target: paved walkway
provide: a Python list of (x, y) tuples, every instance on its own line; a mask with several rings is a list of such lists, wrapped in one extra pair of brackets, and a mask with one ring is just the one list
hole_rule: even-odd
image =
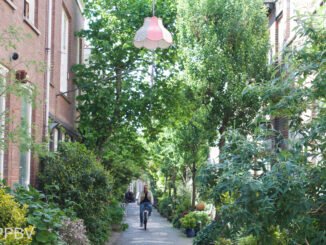
[(139, 226), (139, 206), (134, 203), (127, 205), (127, 212), (126, 223), (128, 223), (129, 227), (126, 231), (122, 233), (120, 237), (114, 245), (176, 245), (192, 245), (192, 239), (186, 237), (182, 231), (172, 227), (172, 224), (167, 221), (166, 218), (161, 217), (159, 213), (154, 209), (148, 223), (148, 227), (146, 231)]

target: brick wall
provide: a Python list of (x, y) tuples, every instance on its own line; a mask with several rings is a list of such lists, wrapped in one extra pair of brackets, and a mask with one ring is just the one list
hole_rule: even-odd
[[(24, 17), (24, 0), (0, 0), (0, 14), (1, 18), (0, 27), (1, 34), (11, 26), (18, 28), (20, 33), (27, 33), (29, 37), (18, 43), (15, 49), (6, 50), (0, 46), (0, 64), (11, 70), (26, 70), (28, 74), (30, 82), (37, 86), (37, 95), (35, 99), (35, 106), (32, 111), (32, 136), (36, 143), (42, 143), (45, 133), (45, 119), (47, 116), (45, 112), (46, 90), (46, 71), (36, 71), (35, 67), (27, 67), (28, 61), (34, 61), (46, 63), (47, 53), (46, 49), (47, 45), (48, 17), (48, 0), (36, 0), (36, 8), (35, 25), (30, 24)], [(70, 130), (74, 131), (75, 113), (75, 106), (74, 93), (70, 93), (66, 96), (58, 96), (60, 85), (60, 55), (61, 33), (61, 11), (64, 6), (70, 18), (69, 55), (69, 65), (75, 64), (77, 60), (77, 39), (74, 35), (74, 32), (80, 30), (83, 26), (83, 18), (76, 0), (53, 0), (52, 25), (52, 43), (50, 52), (52, 56), (51, 69), (50, 106), (50, 113), (54, 119), (64, 123)], [(9, 142), (5, 151), (4, 168), (4, 176), (8, 184), (11, 186), (19, 181), (20, 152), (18, 143)], [(21, 99), (13, 95), (8, 95), (6, 99), (6, 109), (9, 114), (10, 121), (6, 125), (7, 130), (10, 131), (21, 125)], [(31, 166), (31, 184), (36, 184), (39, 161), (36, 155), (32, 153)], [(16, 51), (20, 56), (17, 61), (10, 60), (11, 54)], [(74, 74), (70, 74), (70, 79), (68, 89), (72, 89), (74, 86), (71, 80)]]
[(78, 40), (74, 33), (82, 29), (83, 25), (83, 19), (76, 1), (66, 0), (61, 1), (55, 1), (53, 9), (53, 18), (52, 22), (53, 26), (53, 31), (52, 35), (53, 39), (52, 48), (52, 59), (53, 65), (50, 95), (50, 112), (54, 120), (61, 122), (69, 129), (73, 129), (75, 121), (75, 91), (71, 91), (75, 88), (75, 87), (72, 81), (73, 73), (69, 72), (68, 92), (69, 90), (70, 92), (63, 95), (60, 94), (60, 68), (61, 30), (61, 17), (63, 8), (66, 12), (69, 19), (69, 66), (76, 64), (78, 53), (77, 49), (78, 45), (77, 44)]
[[(270, 59), (270, 63), (280, 64), (282, 60), (282, 52), (284, 47), (295, 44), (301, 42), (295, 36), (295, 31), (296, 23), (293, 17), (298, 13), (312, 12), (316, 10), (319, 6), (323, 4), (323, 0), (276, 0), (272, 7), (269, 1), (265, 1), (269, 8), (269, 29), (270, 35), (271, 53), (274, 57)], [(286, 140), (289, 136), (288, 123), (288, 119), (283, 117), (284, 118), (274, 118), (272, 121), (273, 128), (277, 132), (273, 141), (274, 143), (274, 147), (284, 149), (286, 146)]]
[[(0, 14), (1, 18), (0, 27), (0, 32), (7, 30), (9, 26), (13, 26), (19, 29), (19, 33), (25, 33), (29, 35), (22, 41), (17, 43), (17, 48), (6, 50), (0, 47), (0, 63), (11, 70), (26, 70), (28, 74), (30, 82), (37, 86), (36, 104), (32, 111), (33, 137), (36, 143), (42, 142), (43, 113), (43, 109), (44, 98), (43, 94), (44, 88), (44, 73), (37, 71), (36, 66), (27, 67), (28, 61), (34, 61), (45, 62), (45, 53), (44, 49), (46, 30), (46, 19), (44, 13), (46, 9), (46, 1), (38, 1), (38, 7), (36, 13), (36, 20), (35, 25), (31, 25), (24, 17), (24, 1), (10, 1), (4, 0), (0, 2)], [(20, 153), (18, 144), (10, 142), (5, 152), (4, 169), (4, 176), (10, 186), (19, 181), (19, 169)], [(8, 95), (6, 99), (6, 107), (9, 114), (8, 116), (10, 120), (5, 127), (10, 131), (20, 125), (21, 108), (22, 100), (13, 95)], [(31, 165), (32, 171), (36, 171), (38, 167), (38, 161), (32, 158)], [(11, 61), (10, 56), (15, 50), (19, 55), (18, 61)]]

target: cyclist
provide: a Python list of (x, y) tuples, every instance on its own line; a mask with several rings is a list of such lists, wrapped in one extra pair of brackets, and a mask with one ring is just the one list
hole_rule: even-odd
[(154, 199), (151, 191), (148, 190), (148, 185), (144, 185), (144, 190), (140, 193), (138, 201), (140, 205), (140, 227), (144, 226), (143, 225), (143, 213), (145, 210), (146, 208), (149, 212), (149, 214), (147, 215), (151, 216), (153, 201), (154, 203)]

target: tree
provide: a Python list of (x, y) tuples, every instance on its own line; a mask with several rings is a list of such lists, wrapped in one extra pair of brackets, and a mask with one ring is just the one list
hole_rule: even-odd
[[(146, 0), (138, 1), (86, 1), (85, 14), (89, 21), (89, 29), (82, 31), (80, 35), (88, 40), (92, 49), (92, 53), (87, 65), (80, 65), (75, 67), (76, 81), (81, 93), (78, 99), (80, 103), (78, 108), (80, 112), (79, 128), (87, 145), (95, 149), (101, 154), (106, 144), (117, 131), (136, 131), (141, 129), (147, 135), (155, 135), (164, 124), (169, 122), (171, 117), (177, 116), (178, 111), (182, 114), (178, 100), (180, 81), (173, 79), (175, 69), (176, 49), (155, 50), (155, 83), (151, 86), (149, 82), (148, 69), (154, 57), (152, 52), (142, 49), (138, 49), (133, 46), (133, 38), (138, 28), (142, 26), (145, 17), (151, 16), (151, 2)], [(175, 7), (172, 1), (158, 1), (156, 9), (157, 15), (162, 17), (167, 28), (173, 32), (175, 30), (174, 25)]]
[(207, 119), (205, 126), (212, 134), (209, 141), (214, 142), (218, 135), (218, 145), (221, 150), (225, 142), (224, 134), (228, 128), (242, 128), (245, 132), (249, 123), (259, 108), (259, 96), (254, 93), (243, 93), (244, 88), (250, 84), (261, 83), (267, 77), (267, 60), (268, 40), (266, 14), (266, 10), (263, 6), (261, 0), (190, 0), (178, 0), (178, 20), (179, 46), (183, 53), (184, 64), (186, 73), (190, 78), (194, 88), (198, 91), (203, 105), (207, 110)]
[[(178, 78), (177, 52), (175, 46), (165, 50), (156, 50), (155, 53), (142, 49), (134, 48), (133, 39), (137, 29), (142, 26), (145, 17), (151, 16), (151, 1), (147, 0), (135, 1), (131, 0), (121, 1), (116, 0), (112, 1), (99, 0), (101, 1), (86, 1), (85, 14), (89, 23), (89, 29), (82, 31), (79, 35), (87, 39), (92, 49), (91, 55), (86, 65), (79, 65), (74, 68), (76, 76), (75, 81), (80, 91), (78, 109), (80, 111), (79, 130), (87, 147), (94, 150), (114, 179), (114, 189), (117, 195), (125, 189), (132, 179), (141, 176), (147, 169), (150, 161), (146, 147), (146, 141), (155, 141), (162, 129), (168, 125), (175, 125), (187, 115), (189, 111), (185, 105), (188, 97), (183, 93), (189, 89), (182, 84), (182, 79)], [(173, 33), (175, 32), (175, 23), (176, 7), (174, 1), (167, 1), (159, 0), (156, 5), (156, 15), (163, 18), (165, 26)], [(155, 57), (155, 75), (154, 84), (150, 84), (148, 69), (151, 65)]]
[(185, 166), (189, 169), (191, 173), (192, 187), (192, 207), (195, 207), (196, 195), (196, 182), (197, 172), (201, 165), (207, 160), (209, 147), (208, 146), (208, 139), (206, 130), (203, 126), (201, 114), (198, 114), (187, 124), (183, 126), (177, 130), (177, 145), (179, 153), (182, 157), (183, 162)]
[[(227, 134), (225, 148), (221, 155), (222, 161), (217, 167), (218, 171), (211, 172), (210, 180), (215, 181), (212, 185), (211, 198), (218, 200), (218, 220), (205, 229), (195, 240), (195, 244), (204, 244), (224, 238), (237, 243), (245, 239), (250, 239), (256, 244), (323, 244), (326, 240), (325, 228), (326, 222), (325, 191), (325, 136), (326, 132), (325, 123), (326, 118), (325, 109), (326, 93), (325, 80), (326, 76), (325, 61), (325, 33), (323, 12), (326, 8), (322, 7), (317, 13), (299, 18), (301, 23), (296, 36), (304, 41), (304, 45), (296, 46), (296, 42), (285, 52), (282, 66), (286, 65), (287, 69), (277, 74), (273, 80), (254, 87), (263, 99), (262, 107), (256, 118), (259, 122), (268, 115), (279, 116), (286, 116), (291, 122), (289, 128), (292, 136), (288, 141), (289, 148), (274, 152), (269, 148), (267, 138), (274, 133), (272, 129), (261, 127), (256, 127), (247, 135), (242, 134), (241, 130), (235, 130)], [(303, 119), (312, 108), (315, 113), (307, 120)]]

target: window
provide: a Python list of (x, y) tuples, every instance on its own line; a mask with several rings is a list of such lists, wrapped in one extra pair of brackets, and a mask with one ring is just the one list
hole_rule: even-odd
[(58, 145), (58, 141), (59, 133), (58, 129), (55, 128), (53, 131), (53, 151), (57, 151)]
[(285, 32), (284, 24), (285, 24), (283, 20), (282, 15), (276, 20), (276, 41), (275, 39), (276, 55), (277, 55), (280, 62), (281, 58), (282, 52), (283, 51), (285, 44), (285, 35), (284, 30)]
[(0, 65), (0, 180), (4, 178), (4, 153), (3, 148), (4, 144), (5, 116), (5, 96), (3, 95), (1, 95), (4, 91), (4, 87), (6, 83), (6, 78), (8, 71), (6, 68)]
[(69, 55), (68, 57), (69, 43), (69, 20), (65, 11), (63, 9), (62, 14), (61, 37), (61, 64), (60, 83), (60, 92), (66, 92), (68, 89), (68, 69), (69, 61), (68, 63)]
[(28, 21), (34, 25), (35, 23), (35, 1), (37, 0), (24, 0), (24, 17), (29, 20)]
[[(31, 157), (31, 151), (28, 149), (24, 149), (28, 147), (24, 145), (25, 146), (21, 145), (20, 160), (20, 174), (19, 183), (22, 185), (27, 187), (30, 183), (30, 179)], [(32, 115), (32, 108), (31, 103), (27, 98), (23, 98), (22, 100), (21, 115), (21, 122), (22, 130), (24, 137), (29, 138), (31, 137)]]

